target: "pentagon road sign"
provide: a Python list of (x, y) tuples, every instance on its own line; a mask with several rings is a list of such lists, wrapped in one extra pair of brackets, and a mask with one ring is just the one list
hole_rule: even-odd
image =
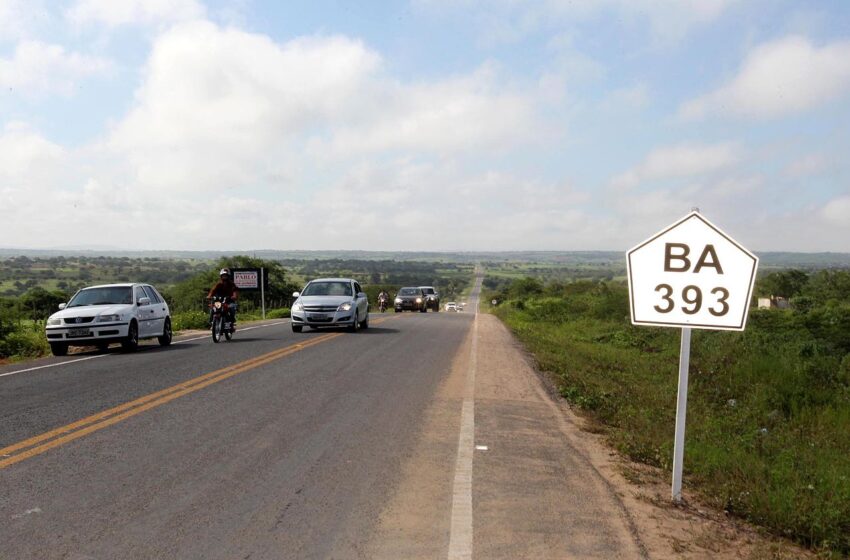
[(627, 252), (627, 264), (632, 323), (638, 325), (663, 326), (727, 330), (744, 330), (759, 259), (701, 215), (695, 211)]

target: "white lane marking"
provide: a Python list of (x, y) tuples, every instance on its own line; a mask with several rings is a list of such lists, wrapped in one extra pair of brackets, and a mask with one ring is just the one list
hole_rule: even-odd
[[(23, 369), (0, 374), (0, 377), (3, 377), (28, 372), (72, 364), (89, 360), (108, 357), (111, 354), (98, 354), (100, 355), (91, 356), (50, 364)], [(246, 331), (261, 328), (280, 325), (288, 323), (288, 321), (281, 321), (273, 323), (244, 328), (240, 331)], [(181, 340), (173, 342), (173, 344), (178, 344), (205, 339), (210, 335), (205, 336)]]
[(478, 309), (476, 300), (476, 305), (472, 336), (470, 365), (468, 370), (463, 404), (453, 491), (450, 536), (448, 555), (448, 560), (471, 560), (473, 551), (473, 505), (472, 496), (474, 433), (474, 401), (475, 377), (477, 365)]
[(16, 374), (38, 370), (60, 366), (66, 365), (89, 360), (106, 357), (108, 354), (102, 354), (100, 355), (92, 356), (71, 360), (40, 366), (24, 369), (14, 371), (0, 374), (0, 377), (8, 376)]
[(12, 515), (11, 518), (12, 520), (18, 519), (34, 514), (39, 514), (43, 512), (39, 507), (35, 507), (37, 508), (29, 509), (22, 513)]
[(488, 450), (488, 446), (484, 445), (477, 445), (476, 444), (475, 449), (481, 451), (486, 451)]

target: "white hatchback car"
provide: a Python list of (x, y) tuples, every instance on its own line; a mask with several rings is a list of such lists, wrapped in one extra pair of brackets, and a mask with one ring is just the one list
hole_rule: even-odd
[(156, 289), (148, 284), (127, 283), (94, 286), (80, 289), (67, 304), (59, 304), (60, 311), (47, 318), (46, 335), (54, 356), (65, 356), (69, 346), (95, 346), (104, 351), (112, 342), (120, 342), (126, 351), (136, 350), (140, 339), (157, 338), (162, 346), (170, 345), (172, 338), (172, 328), (168, 305)]

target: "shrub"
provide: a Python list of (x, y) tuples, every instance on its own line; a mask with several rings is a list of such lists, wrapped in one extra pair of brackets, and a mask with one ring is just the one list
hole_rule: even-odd
[(280, 308), (271, 310), (266, 313), (266, 319), (273, 319), (290, 318), (290, 308)]

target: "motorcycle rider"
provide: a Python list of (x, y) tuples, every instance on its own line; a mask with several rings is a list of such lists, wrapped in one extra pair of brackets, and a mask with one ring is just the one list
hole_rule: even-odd
[(383, 304), (381, 309), (385, 309), (388, 305), (390, 298), (389, 294), (385, 291), (387, 290), (383, 290), (379, 293), (378, 297), (379, 305)]
[[(232, 279), (229, 269), (223, 268), (219, 272), (220, 279), (209, 292), (207, 298), (209, 299), (216, 296), (229, 298), (228, 306), (229, 320), (235, 331), (238, 292), (238, 289)], [(210, 314), (210, 321), (212, 321), (213, 312), (211, 307)]]

